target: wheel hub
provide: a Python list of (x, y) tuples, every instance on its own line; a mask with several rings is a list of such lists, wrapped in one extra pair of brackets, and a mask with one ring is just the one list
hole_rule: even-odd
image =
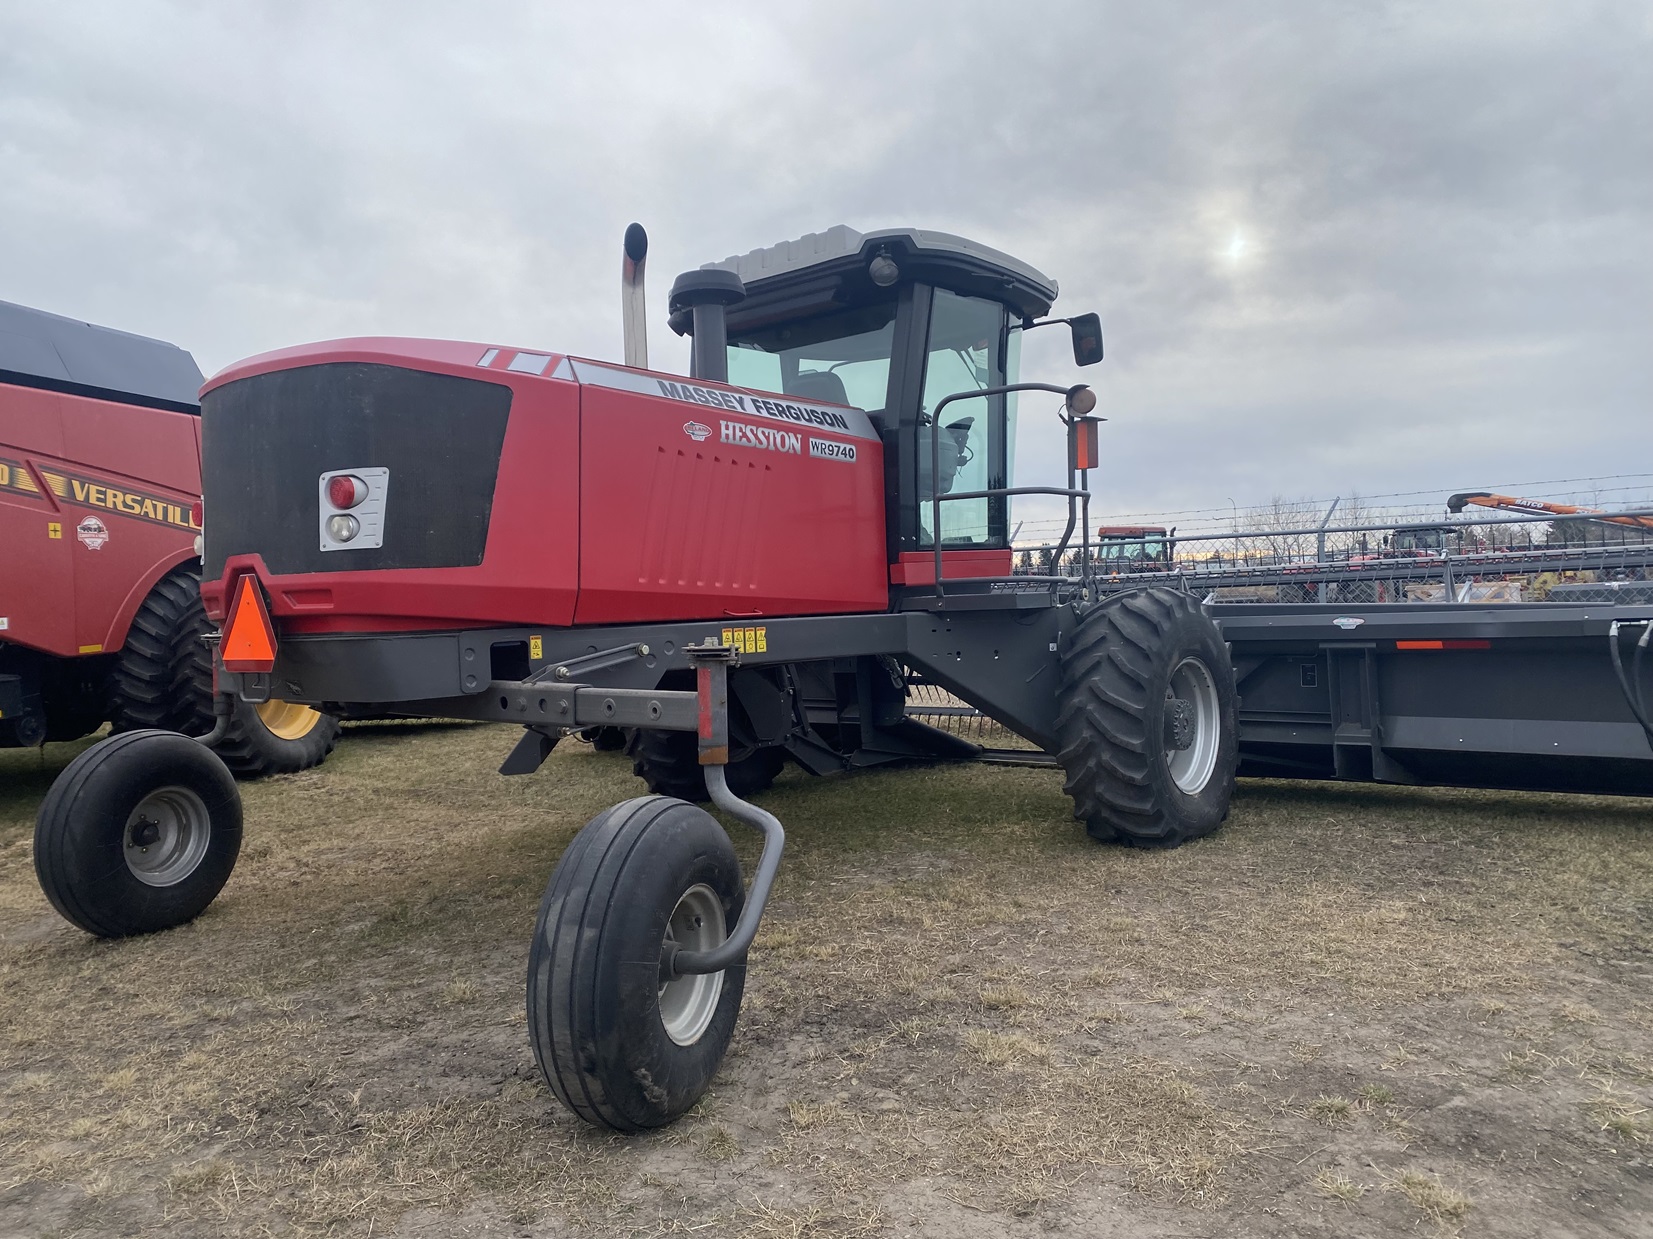
[(168, 786), (149, 793), (130, 813), (123, 834), (123, 854), (128, 869), (137, 880), (149, 886), (164, 887), (175, 885), (193, 873), (206, 855), (211, 837), (211, 820), (206, 804), (194, 790), (180, 786)]
[(1192, 745), (1196, 732), (1195, 708), (1189, 701), (1171, 696), (1166, 702), (1165, 717), (1165, 743), (1168, 748), (1180, 751), (1188, 749)]
[(711, 887), (703, 883), (690, 887), (680, 898), (669, 919), (662, 943), (662, 964), (658, 998), (661, 1021), (669, 1037), (678, 1045), (694, 1045), (709, 1027), (721, 997), (724, 973), (671, 977), (670, 960), (678, 951), (708, 951), (722, 944), (727, 936), (722, 903)]

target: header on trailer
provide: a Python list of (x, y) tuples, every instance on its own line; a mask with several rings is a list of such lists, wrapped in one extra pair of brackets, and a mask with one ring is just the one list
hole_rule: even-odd
[(0, 300), (0, 382), (189, 413), (199, 413), (198, 392), (204, 378), (191, 355), (175, 345)]

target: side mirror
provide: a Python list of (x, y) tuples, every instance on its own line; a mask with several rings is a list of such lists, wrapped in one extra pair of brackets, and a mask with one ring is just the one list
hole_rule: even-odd
[(1103, 361), (1103, 341), (1099, 314), (1090, 313), (1073, 317), (1069, 320), (1072, 337), (1073, 354), (1076, 366), (1088, 366)]

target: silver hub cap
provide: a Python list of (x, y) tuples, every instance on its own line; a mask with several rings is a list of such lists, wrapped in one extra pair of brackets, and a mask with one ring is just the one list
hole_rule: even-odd
[[(689, 1046), (697, 1042), (709, 1026), (717, 1008), (723, 985), (723, 972), (713, 974), (680, 976), (660, 986), (658, 1000), (662, 1023), (669, 1037), (678, 1045)], [(696, 884), (682, 895), (670, 918), (663, 942), (674, 943), (681, 951), (706, 951), (721, 945), (727, 937), (722, 903), (714, 891), (706, 884)]]
[(1220, 708), (1215, 682), (1208, 668), (1197, 658), (1187, 657), (1177, 664), (1171, 674), (1166, 700), (1178, 699), (1188, 704), (1190, 716), (1191, 732), (1188, 747), (1167, 751), (1166, 761), (1169, 772), (1178, 789), (1187, 795), (1196, 795), (1205, 789), (1215, 771), (1220, 737)]
[(139, 803), (128, 818), (123, 835), (123, 853), (128, 870), (141, 882), (154, 888), (176, 885), (194, 872), (207, 852), (211, 833), (210, 815), (204, 802), (196, 792), (180, 786), (168, 786), (152, 792)]

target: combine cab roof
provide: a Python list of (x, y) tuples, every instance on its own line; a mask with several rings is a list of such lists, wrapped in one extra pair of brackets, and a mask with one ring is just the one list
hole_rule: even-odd
[(204, 379), (191, 354), (175, 345), (6, 302), (0, 300), (0, 384), (13, 384), (190, 413), (199, 413), (198, 392)]

